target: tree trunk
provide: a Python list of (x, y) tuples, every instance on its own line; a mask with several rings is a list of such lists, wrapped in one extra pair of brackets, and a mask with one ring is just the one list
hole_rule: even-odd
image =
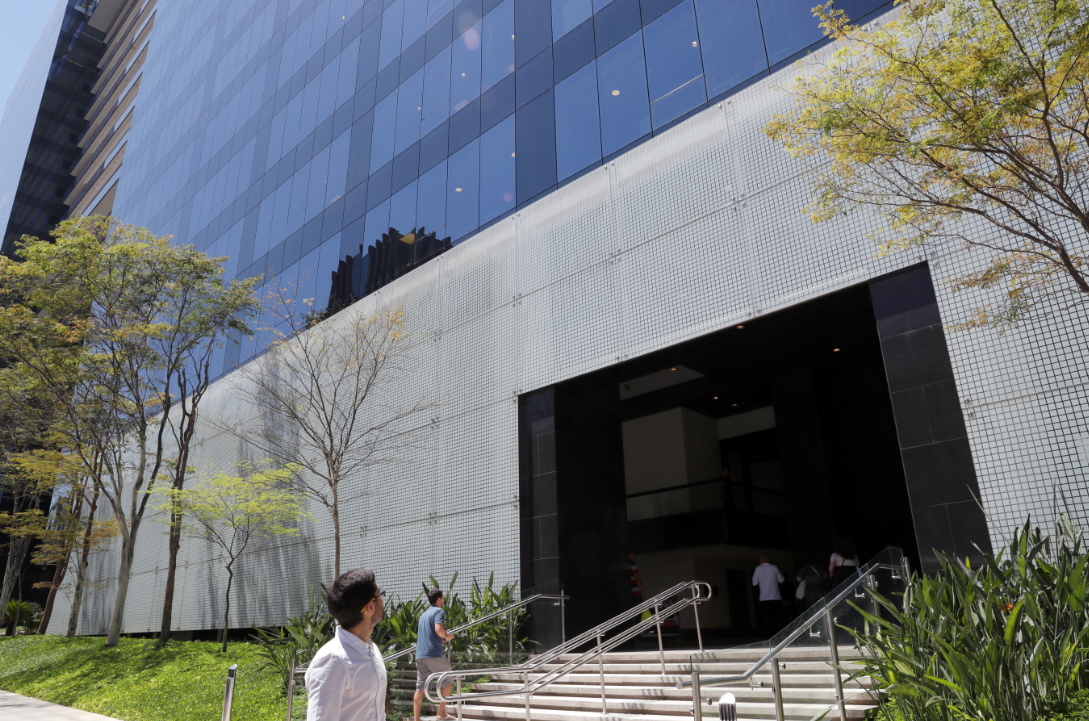
[(126, 540), (122, 543), (121, 560), (118, 574), (116, 594), (108, 630), (106, 646), (111, 647), (118, 645), (120, 636), (135, 550), (136, 526), (130, 531)]
[[(66, 575), (73, 548), (69, 547), (66, 552), (63, 560), (58, 562), (43, 612), (42, 618), (36, 633), (41, 636), (46, 633), (53, 609), (57, 593)], [(76, 500), (73, 505), (72, 517), (79, 519), (82, 508), (83, 492), (73, 492), (73, 496)]]
[(165, 592), (162, 615), (162, 619), (159, 643), (164, 644), (169, 642), (171, 634), (172, 616), (172, 609), (175, 585), (177, 557), (180, 549), (181, 533), (181, 519), (179, 515), (171, 525), (169, 533), (169, 549), (168, 572), (165, 588)]
[(334, 537), (334, 582), (341, 574), (341, 543), (339, 517), (338, 490), (336, 483), (332, 483), (332, 497), (331, 514), (333, 523)]
[(20, 574), (23, 561), (32, 539), (26, 536), (19, 536), (11, 539), (9, 545), (9, 552), (5, 568), (3, 583), (0, 587), (0, 614), (6, 608), (10, 600), (15, 586), (16, 580)]
[(70, 552), (63, 561), (57, 563), (54, 575), (43, 611), (42, 618), (36, 633), (39, 635), (44, 635), (48, 626), (54, 605), (57, 592), (65, 577), (70, 557)]
[(75, 637), (78, 627), (78, 622), (87, 569), (96, 510), (100, 491), (96, 486), (92, 497), (80, 560), (77, 570), (76, 585), (72, 603), (66, 636), (70, 638)]
[(230, 595), (231, 589), (233, 582), (233, 570), (229, 564), (227, 570), (229, 575), (228, 584), (226, 591), (226, 606), (224, 616), (222, 639), (222, 652), (226, 653), (227, 649), (227, 638), (229, 623)]

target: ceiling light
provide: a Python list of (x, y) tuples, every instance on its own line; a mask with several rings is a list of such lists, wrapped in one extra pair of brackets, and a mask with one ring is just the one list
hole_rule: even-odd
[(692, 44), (693, 47), (697, 47), (697, 41), (693, 41)]
[(620, 92), (618, 89), (614, 89), (611, 94), (614, 96), (619, 96)]
[(717, 400), (720, 398), (716, 396), (712, 398), (714, 399), (712, 400)]
[(840, 352), (840, 348), (835, 348), (834, 347), (833, 352)]
[(677, 370), (676, 367), (672, 367), (670, 370), (672, 371), (676, 371)]
[(462, 192), (462, 188), (458, 187), (456, 189), (455, 187), (455, 192)]
[(739, 325), (735, 327), (738, 329), (743, 329), (744, 327), (744, 325)]
[(513, 151), (511, 154), (511, 157), (515, 157), (516, 155)]
[(732, 404), (732, 407), (737, 407), (738, 405), (739, 404), (736, 403)]
[(461, 74), (463, 78), (464, 77), (466, 76), (466, 73), (463, 73)]

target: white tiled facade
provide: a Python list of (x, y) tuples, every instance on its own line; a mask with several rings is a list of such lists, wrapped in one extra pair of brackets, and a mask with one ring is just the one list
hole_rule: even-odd
[[(371, 567), (391, 592), (413, 597), (427, 576), (485, 579), (493, 571), (499, 583), (519, 580), (517, 397), (526, 393), (916, 264), (924, 258), (909, 252), (880, 258), (866, 234), (879, 228), (879, 219), (862, 211), (817, 225), (805, 214), (812, 178), (762, 134), (762, 125), (792, 102), (778, 86), (789, 84), (792, 70), (786, 70), (697, 115), (516, 213), (343, 312), (348, 315), (366, 313), (381, 305), (403, 305), (415, 337), (411, 378), (402, 388), (405, 400), (428, 396), (443, 400), (433, 422), (421, 429), (424, 447), (408, 464), (352, 480), (343, 519), (344, 568)], [(946, 332), (993, 544), (1031, 515), (1035, 524), (1049, 524), (1054, 490), (1062, 492), (1076, 521), (1089, 524), (1089, 311), (1082, 309), (1045, 317), (1008, 332)], [(231, 626), (268, 625), (301, 611), (313, 585), (332, 576), (331, 523), (321, 507), (300, 538), (254, 550), (244, 558), (231, 611)], [(212, 549), (199, 542), (186, 541), (182, 548), (174, 617), (176, 629), (214, 628), (221, 618), (225, 577)], [(123, 631), (153, 632), (159, 628), (167, 551), (162, 527), (146, 522), (140, 534)], [(944, 323), (962, 320), (982, 301), (970, 293), (951, 295), (943, 282), (985, 260), (956, 247), (928, 258)], [(79, 632), (105, 634), (113, 598), (117, 555), (96, 556)], [(254, 452), (205, 425), (192, 465), (225, 469)], [(247, 410), (232, 393), (232, 377), (218, 381), (205, 403), (206, 413), (226, 422)], [(62, 632), (68, 620), (68, 600), (59, 596), (50, 631)]]

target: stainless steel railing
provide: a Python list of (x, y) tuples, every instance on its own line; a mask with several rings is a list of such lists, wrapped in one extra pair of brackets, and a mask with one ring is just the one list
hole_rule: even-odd
[[(561, 643), (565, 636), (565, 621), (564, 602), (570, 598), (562, 594), (536, 594), (456, 627), (448, 632), (455, 635), (477, 625), (506, 614), (507, 619), (509, 650), (510, 655), (513, 659), (513, 612), (517, 609), (539, 600), (555, 600), (561, 611)], [(414, 644), (412, 646), (383, 657), (383, 662), (389, 662), (415, 651), (418, 645)]]
[[(502, 668), (454, 670), (431, 676), (425, 686), (425, 695), (433, 703), (454, 702), (457, 709), (457, 718), (461, 721), (463, 701), (496, 696), (525, 696), (527, 721), (530, 714), (530, 697), (535, 693), (596, 659), (602, 686), (602, 713), (606, 712), (607, 704), (604, 683), (604, 654), (651, 628), (656, 626), (662, 675), (667, 675), (661, 631), (661, 618), (671, 616), (691, 606), (695, 612), (698, 644), (703, 649), (697, 605), (711, 598), (711, 585), (697, 580), (679, 584), (536, 657), (522, 664)], [(521, 674), (521, 685), (509, 690), (462, 693), (461, 684), (463, 677), (498, 674)], [(574, 652), (588, 644), (595, 644), (571, 659), (562, 662), (561, 656)], [(557, 662), (558, 666), (531, 678), (541, 667)], [(451, 685), (455, 686), (456, 692), (442, 697), (440, 689)], [(651, 618), (639, 620), (645, 611), (652, 611)], [(619, 628), (620, 632), (610, 638), (605, 638), (607, 634)]]
[[(784, 721), (779, 655), (786, 649), (800, 639), (818, 637), (826, 633), (835, 685), (836, 701), (841, 721), (846, 721), (845, 695), (840, 670), (839, 648), (836, 638), (837, 612), (848, 611), (847, 599), (862, 599), (867, 597), (864, 588), (875, 589), (877, 574), (885, 570), (896, 574), (905, 585), (910, 578), (910, 566), (900, 549), (888, 548), (869, 563), (859, 568), (856, 576), (844, 585), (838, 587), (798, 618), (785, 630), (770, 640), (769, 644), (774, 643), (764, 655), (743, 673), (723, 676), (702, 677), (699, 666), (724, 661), (721, 652), (693, 655), (692, 660), (691, 680), (677, 682), (677, 689), (692, 686), (693, 710), (693, 721), (702, 721), (700, 688), (748, 681), (770, 662), (775, 705), (776, 721)], [(879, 608), (875, 603), (873, 610), (879, 613)]]
[[(560, 607), (561, 641), (565, 640), (565, 602), (570, 597), (562, 594), (535, 594), (485, 615), (462, 624), (449, 631), (455, 635), (480, 624), (503, 615), (507, 616), (509, 656), (513, 659), (513, 637), (514, 631), (513, 614), (518, 609), (538, 601), (554, 601), (553, 605)], [(293, 706), (294, 690), (297, 684), (297, 675), (307, 672), (309, 664), (297, 665), (293, 658), (290, 663), (287, 709), (287, 720), (291, 721)], [(418, 645), (413, 645), (383, 657), (383, 662), (390, 662), (414, 652)]]

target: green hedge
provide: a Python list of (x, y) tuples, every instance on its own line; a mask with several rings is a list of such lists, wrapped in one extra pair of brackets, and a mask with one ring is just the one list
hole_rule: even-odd
[(221, 653), (219, 644), (210, 642), (172, 642), (161, 648), (152, 640), (122, 639), (116, 648), (106, 648), (102, 638), (67, 638), (56, 636), (32, 636), (0, 639), (0, 689), (128, 721), (191, 721), (195, 719), (218, 719), (221, 712), (226, 671), (231, 664), (238, 664), (233, 720), (240, 721), (280, 721), (286, 716), (286, 701), (274, 672), (263, 670), (258, 645), (246, 643), (229, 644), (227, 653)]

